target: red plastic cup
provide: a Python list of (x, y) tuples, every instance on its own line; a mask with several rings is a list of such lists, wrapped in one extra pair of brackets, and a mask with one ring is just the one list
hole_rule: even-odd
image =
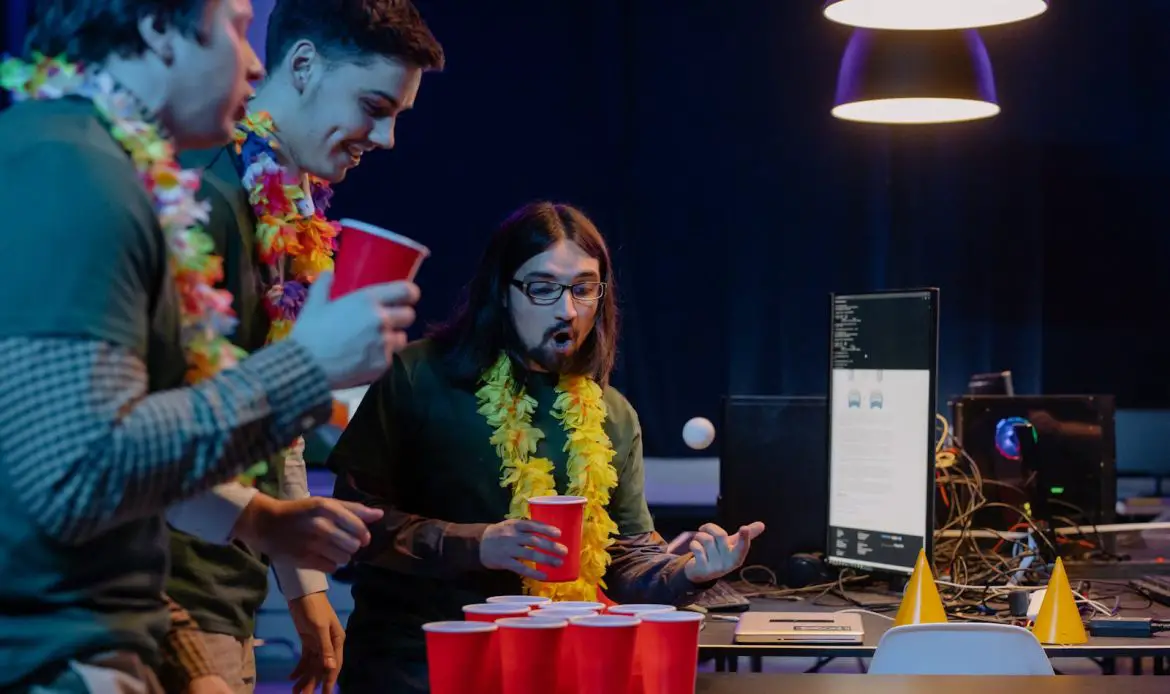
[(545, 573), (545, 582), (569, 582), (577, 580), (579, 576), (583, 516), (586, 499), (580, 496), (553, 495), (549, 496), (532, 497), (528, 500), (530, 516), (532, 520), (556, 527), (561, 533), (559, 538), (549, 538), (567, 547), (567, 555), (560, 557), (563, 563), (556, 567), (545, 564), (538, 565), (537, 569)]
[(498, 623), (501, 661), (501, 677), (503, 694), (553, 694), (557, 692), (561, 658), (564, 651), (563, 642), (568, 624), (567, 620), (533, 617), (501, 619)]
[(588, 609), (599, 613), (605, 610), (606, 606), (604, 603), (591, 601), (556, 601), (547, 607), (558, 609)]
[(515, 595), (506, 595), (502, 596), (493, 596), (486, 599), (486, 603), (510, 603), (523, 604), (535, 607), (548, 604), (552, 602), (551, 598), (537, 596)]
[[(646, 641), (643, 627), (639, 627), (634, 652), (634, 658), (629, 693), (634, 694), (643, 694), (644, 685), (643, 662), (646, 657)], [(607, 613), (611, 614), (641, 617), (647, 614), (676, 611), (674, 606), (661, 604), (618, 604), (607, 607)]]
[(695, 690), (700, 628), (704, 618), (701, 614), (689, 611), (671, 611), (642, 614), (639, 639), (642, 649), (643, 693), (648, 694), (692, 694)]
[(615, 694), (629, 691), (631, 681), (636, 639), (640, 622), (639, 618), (621, 615), (600, 615), (575, 619), (569, 623), (570, 647), (577, 651), (577, 694)]
[(597, 610), (585, 608), (570, 608), (553, 606), (540, 607), (532, 611), (529, 616), (534, 617), (559, 618), (562, 619), (572, 619), (580, 617), (595, 616), (599, 613)]
[(341, 229), (330, 298), (335, 299), (356, 290), (375, 284), (404, 280), (413, 280), (422, 263), (430, 254), (429, 249), (418, 242), (373, 225), (350, 219), (342, 219), (340, 223)]
[(500, 661), (496, 642), (497, 626), (493, 623), (458, 621), (424, 623), (423, 628), (425, 634), (430, 688), (431, 694), (465, 694), (469, 692), (500, 692)]
[(659, 604), (651, 604), (632, 603), (628, 604), (618, 604), (609, 606), (606, 610), (606, 613), (631, 616), (640, 616), (641, 614), (676, 611), (675, 607), (671, 605)]
[(527, 617), (531, 609), (528, 605), (517, 603), (484, 603), (465, 605), (462, 609), (466, 621), (493, 622), (505, 618)]

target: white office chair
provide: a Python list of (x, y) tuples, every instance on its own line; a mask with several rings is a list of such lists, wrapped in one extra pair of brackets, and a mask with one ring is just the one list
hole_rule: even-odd
[(1055, 675), (1054, 670), (1040, 643), (1030, 631), (1019, 627), (992, 623), (962, 622), (956, 623), (910, 625), (892, 628), (882, 636), (867, 674), (926, 675)]

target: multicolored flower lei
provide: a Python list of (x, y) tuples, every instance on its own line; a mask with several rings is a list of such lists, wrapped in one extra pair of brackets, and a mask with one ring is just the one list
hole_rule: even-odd
[[(545, 583), (525, 578), (524, 585), (527, 593), (557, 600), (595, 601), (604, 587), (603, 577), (610, 560), (608, 550), (618, 529), (606, 510), (619, 477), (612, 463), (615, 451), (603, 427), (607, 414), (601, 387), (590, 379), (580, 376), (562, 376), (557, 384), (552, 416), (561, 421), (568, 437), (565, 447), (569, 480), (566, 494), (585, 497), (580, 576), (577, 581), (569, 583)], [(552, 462), (545, 458), (532, 457), (544, 433), (531, 425), (537, 402), (520, 388), (513, 377), (511, 362), (505, 354), (480, 379), (483, 384), (477, 392), (478, 411), (495, 430), (490, 440), (501, 460), (501, 485), (513, 490), (508, 518), (529, 518), (527, 499), (536, 496), (556, 494)]]
[(200, 185), (200, 172), (181, 169), (176, 159), (174, 143), (148, 118), (134, 96), (118, 86), (109, 74), (97, 69), (87, 69), (61, 58), (35, 54), (32, 64), (11, 57), (0, 63), (0, 85), (11, 93), (15, 101), (56, 99), (73, 96), (89, 99), (109, 133), (129, 155), (153, 205), (168, 247), (169, 269), (178, 290), (183, 343), (188, 365), (187, 382), (194, 383), (235, 365), (243, 353), (224, 336), (232, 333), (236, 324), (231, 293), (214, 288), (222, 278), (222, 259), (214, 254), (214, 242), (201, 228), (208, 218), (209, 206), (195, 197)]
[(272, 322), (268, 337), (268, 342), (275, 342), (287, 336), (304, 303), (308, 287), (320, 273), (333, 269), (333, 258), (339, 226), (323, 217), (333, 193), (327, 183), (314, 177), (295, 177), (277, 162), (276, 126), (268, 113), (260, 112), (249, 115), (237, 125), (233, 138), (235, 149), (243, 164), (242, 181), (256, 217), (256, 232), (259, 257), (267, 267), (269, 280), (264, 297), (265, 307)]
[[(249, 115), (237, 124), (233, 136), (234, 147), (242, 162), (242, 182), (256, 218), (257, 252), (268, 273), (263, 302), (271, 322), (266, 341), (272, 343), (287, 337), (305, 302), (309, 286), (321, 272), (333, 269), (333, 255), (339, 226), (324, 218), (332, 193), (326, 182), (311, 176), (297, 177), (277, 161), (276, 126), (268, 112), (257, 112)], [(303, 462), (304, 438), (298, 438), (291, 446), (280, 454), (285, 461)], [(267, 473), (267, 465), (249, 471), (253, 477)]]

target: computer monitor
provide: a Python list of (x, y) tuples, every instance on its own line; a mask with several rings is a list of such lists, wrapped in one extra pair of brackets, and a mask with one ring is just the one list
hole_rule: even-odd
[(938, 348), (938, 289), (927, 289), (832, 295), (829, 407), (828, 530), (826, 558), (829, 564), (872, 572), (911, 575), (921, 549), (932, 552), (934, 451)]

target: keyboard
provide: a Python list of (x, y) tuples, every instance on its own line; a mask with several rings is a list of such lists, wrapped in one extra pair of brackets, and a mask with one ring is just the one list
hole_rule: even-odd
[(1165, 606), (1170, 606), (1170, 576), (1150, 575), (1134, 579), (1129, 582), (1130, 586), (1151, 600)]
[(704, 609), (708, 612), (743, 612), (750, 609), (750, 603), (748, 599), (739, 593), (730, 585), (726, 582), (721, 580), (716, 582), (714, 586), (700, 595), (699, 599), (695, 601), (695, 605)]

